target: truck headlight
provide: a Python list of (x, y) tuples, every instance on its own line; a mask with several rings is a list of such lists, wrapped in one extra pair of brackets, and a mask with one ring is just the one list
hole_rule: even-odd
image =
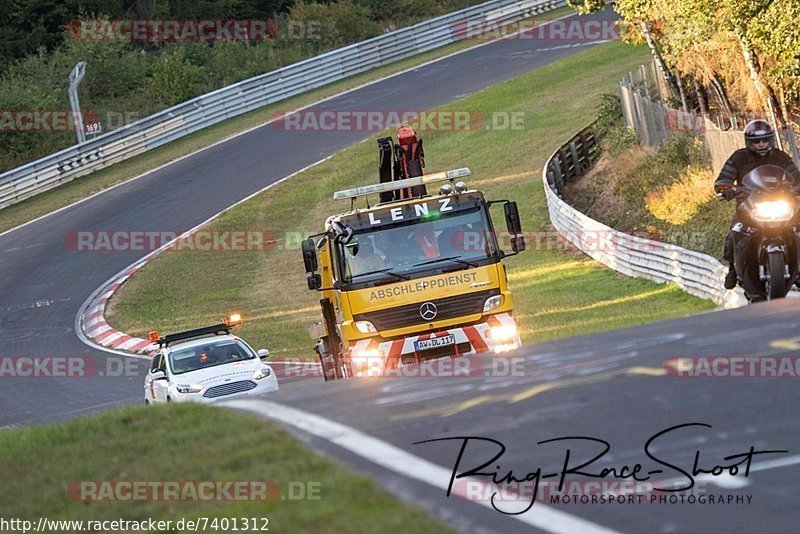
[(518, 340), (518, 331), (515, 324), (508, 325), (502, 325), (488, 328), (488, 337), (494, 342), (492, 345), (492, 351), (496, 354), (512, 351), (519, 348), (520, 344)]
[(489, 337), (494, 340), (501, 341), (506, 341), (515, 339), (517, 335), (517, 327), (514, 325), (502, 325), (489, 328)]
[(358, 351), (354, 351), (351, 355), (351, 360), (355, 363), (366, 363), (364, 362), (379, 360), (377, 361), (383, 362), (384, 358), (383, 352), (378, 348), (373, 349), (367, 349)]
[(253, 377), (254, 380), (261, 380), (268, 377), (272, 375), (270, 368), (266, 367), (262, 367), (254, 372)]
[(377, 333), (377, 330), (373, 324), (369, 321), (354, 321), (354, 327), (361, 333), (367, 334), (368, 333)]
[(483, 312), (488, 312), (493, 310), (497, 308), (502, 304), (503, 296), (501, 295), (496, 295), (490, 297), (486, 299), (483, 309)]
[(764, 222), (773, 221), (783, 221), (787, 220), (792, 216), (793, 210), (789, 201), (785, 200), (778, 200), (774, 201), (768, 201), (756, 202), (754, 208), (753, 216), (756, 220)]
[(176, 389), (179, 393), (183, 394), (198, 393), (202, 391), (203, 387), (198, 384), (192, 384), (190, 385), (176, 385)]
[(363, 377), (378, 376), (383, 372), (385, 361), (385, 357), (383, 351), (378, 347), (373, 349), (355, 350), (351, 353), (351, 361), (354, 367), (354, 372), (356, 376)]

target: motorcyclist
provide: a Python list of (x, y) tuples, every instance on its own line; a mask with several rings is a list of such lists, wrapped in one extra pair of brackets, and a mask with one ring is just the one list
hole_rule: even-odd
[[(800, 184), (800, 172), (790, 156), (779, 149), (775, 148), (775, 132), (772, 126), (765, 120), (753, 120), (747, 124), (744, 134), (746, 148), (736, 150), (727, 160), (714, 184), (714, 189), (717, 196), (725, 200), (730, 200), (736, 197), (734, 186), (741, 185), (741, 179), (755, 168), (764, 165), (773, 165), (783, 168), (795, 184)], [(734, 214), (730, 229), (725, 241), (724, 250), (724, 259), (729, 262), (729, 271), (726, 276), (724, 286), (727, 290), (735, 288), (741, 272), (737, 274), (734, 263), (737, 234), (741, 232), (742, 226), (737, 213)]]

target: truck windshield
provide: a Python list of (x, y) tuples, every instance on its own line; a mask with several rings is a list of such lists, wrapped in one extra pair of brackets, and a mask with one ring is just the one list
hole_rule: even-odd
[(344, 275), (344, 283), (350, 285), (373, 285), (393, 282), (426, 276), (436, 271), (465, 269), (492, 262), (497, 254), (497, 247), (485, 211), (481, 208), (471, 209), (428, 220), (420, 219), (405, 224), (380, 226), (357, 232), (348, 244), (339, 246), (340, 268)]

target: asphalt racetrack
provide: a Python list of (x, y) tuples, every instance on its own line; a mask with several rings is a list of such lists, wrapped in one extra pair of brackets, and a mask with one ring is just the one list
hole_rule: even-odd
[[(349, 380), (320, 386), (318, 380), (286, 381), (279, 394), (235, 406), (269, 416), (284, 406), (336, 423), (340, 438), (297, 425), (291, 426), (311, 447), (373, 476), (394, 494), (423, 506), (459, 530), (473, 532), (517, 532), (534, 529), (564, 532), (613, 530), (631, 532), (789, 532), (797, 530), (796, 482), (800, 476), (800, 423), (796, 378), (675, 377), (670, 359), (706, 356), (779, 358), (800, 356), (798, 300), (788, 300), (524, 347), (510, 357), (525, 372), (504, 374), (491, 366), (468, 377)], [(75, 335), (75, 316), (92, 291), (143, 255), (139, 253), (84, 253), (68, 250), (64, 235), (77, 230), (186, 230), (271, 183), (372, 135), (370, 131), (286, 133), (266, 125), (6, 234), (0, 237), (0, 356), (84, 356), (99, 363), (99, 372), (89, 378), (4, 378), (0, 392), (0, 428), (67, 419), (121, 405), (141, 402), (145, 360), (120, 357), (87, 346)], [(645, 470), (661, 469), (651, 480), (688, 482), (677, 468), (691, 472), (695, 462), (706, 470), (735, 463), (727, 458), (753, 451), (784, 450), (789, 452), (753, 455), (749, 476), (695, 477), (695, 495), (733, 495), (744, 503), (673, 504), (648, 501), (635, 504), (534, 504), (526, 514), (509, 515), (493, 510), (485, 495), (473, 497), (478, 503), (445, 494), (448, 473), (452, 471), (462, 442), (457, 439), (413, 444), (422, 440), (474, 437), (465, 449), (460, 471), (488, 462), (485, 470), (524, 475), (541, 467), (543, 474), (561, 471), (569, 448), (574, 466), (577, 458), (592, 459), (603, 439), (611, 448), (586, 470), (642, 464)], [(555, 48), (548, 42), (520, 39), (497, 41), (331, 99), (312, 108), (337, 110), (390, 109), (430, 109), (546, 65), (594, 44)], [(386, 451), (403, 451), (395, 458), (371, 459), (344, 437), (356, 431), (378, 440)], [(658, 463), (644, 453), (649, 437), (671, 428), (649, 451), (672, 467)], [(505, 445), (505, 454), (490, 463), (497, 445), (477, 438), (490, 438)], [(525, 502), (504, 502), (499, 507), (510, 513), (524, 509)], [(421, 466), (439, 466), (427, 476)], [(565, 436), (573, 440), (538, 443)], [(572, 480), (588, 480), (587, 476), (569, 475)]]

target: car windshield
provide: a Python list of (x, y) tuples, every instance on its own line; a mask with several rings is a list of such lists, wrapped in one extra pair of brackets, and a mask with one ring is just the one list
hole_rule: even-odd
[(228, 339), (223, 341), (213, 342), (188, 348), (176, 350), (170, 353), (169, 358), (170, 364), (173, 374), (181, 374), (207, 368), (234, 362), (254, 359), (256, 356), (250, 348), (240, 341)]
[(342, 259), (340, 264), (344, 271), (345, 282), (350, 284), (369, 283), (387, 283), (426, 275), (436, 269), (462, 269), (476, 266), (495, 255), (497, 250), (484, 209), (477, 208), (438, 218), (402, 225), (384, 226), (356, 234), (348, 244), (339, 246), (339, 253)]

